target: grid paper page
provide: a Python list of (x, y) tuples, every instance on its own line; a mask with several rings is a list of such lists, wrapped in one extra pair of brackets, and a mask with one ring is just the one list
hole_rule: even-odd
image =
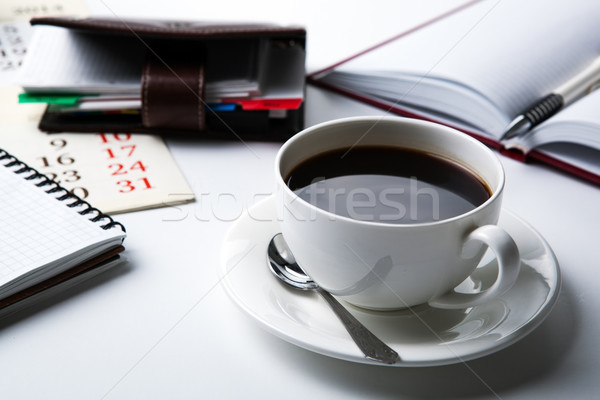
[(55, 195), (44, 193), (48, 186), (41, 188), (34, 186), (39, 180), (28, 181), (23, 178), (30, 173), (15, 174), (12, 169), (4, 167), (5, 161), (0, 168), (0, 285), (4, 285), (18, 276), (98, 242), (109, 240), (119, 234), (114, 229), (104, 230), (97, 224), (89, 221), (90, 215), (82, 216), (62, 202), (55, 199)]

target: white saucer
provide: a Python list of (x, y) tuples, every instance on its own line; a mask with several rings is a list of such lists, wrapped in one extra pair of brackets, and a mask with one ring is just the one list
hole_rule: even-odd
[[(549, 313), (558, 295), (560, 284), (560, 273), (557, 261), (549, 245), (533, 228), (509, 212), (503, 211), (499, 223), (517, 242), (522, 258), (522, 268), (516, 284), (501, 298), (480, 306), (454, 311), (436, 309), (426, 306), (413, 307), (410, 311), (376, 312), (360, 309), (343, 302), (357, 318), (381, 339), (398, 352), (402, 360), (393, 366), (430, 366), (457, 363), (484, 356), (504, 348), (521, 339), (538, 326)], [(266, 251), (268, 242), (279, 231), (274, 202), (271, 197), (250, 208), (229, 230), (222, 247), (222, 261), (220, 274), (227, 292), (237, 305), (270, 332), (291, 343), (324, 355), (355, 362), (381, 365), (364, 357), (328, 306), (316, 293), (299, 291), (288, 287), (272, 276), (267, 266)], [(479, 291), (496, 278), (496, 264), (491, 255), (486, 255), (473, 277), (466, 280), (459, 288), (463, 291)]]

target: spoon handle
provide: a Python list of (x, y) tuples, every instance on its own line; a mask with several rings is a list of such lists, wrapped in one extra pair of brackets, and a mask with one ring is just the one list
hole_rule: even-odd
[(328, 292), (320, 288), (316, 288), (317, 292), (324, 298), (341, 321), (346, 329), (357, 345), (368, 359), (388, 364), (393, 364), (399, 361), (399, 355), (392, 349), (384, 343), (371, 332), (363, 325), (344, 307)]

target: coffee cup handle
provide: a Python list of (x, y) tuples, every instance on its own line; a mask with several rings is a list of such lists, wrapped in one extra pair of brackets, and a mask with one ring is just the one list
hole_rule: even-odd
[(500, 296), (512, 287), (518, 277), (521, 262), (519, 252), (516, 244), (510, 235), (501, 228), (495, 225), (486, 225), (478, 228), (471, 232), (467, 238), (465, 245), (474, 240), (485, 243), (495, 253), (498, 264), (498, 275), (494, 284), (486, 290), (479, 293), (459, 293), (453, 290), (428, 302), (430, 306), (437, 308), (448, 309), (456, 309), (465, 308), (482, 304)]

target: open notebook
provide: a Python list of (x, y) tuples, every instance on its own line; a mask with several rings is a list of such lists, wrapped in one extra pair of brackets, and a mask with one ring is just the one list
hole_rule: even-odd
[(4, 151), (0, 150), (0, 263), (0, 314), (4, 315), (10, 311), (14, 311), (49, 293), (71, 285), (115, 265), (118, 261), (125, 235), (124, 227), (86, 202), (78, 198), (51, 180)]
[(514, 118), (533, 104), (591, 64), (600, 54), (600, 36), (595, 33), (600, 11), (600, 2), (583, 0), (559, 1), (478, 0), (472, 1), (457, 9), (333, 66), (310, 76), (309, 81), (400, 114), (436, 121), (458, 128), (501, 150), (516, 149), (532, 158), (548, 162), (600, 184), (600, 90), (580, 99), (523, 137), (500, 143), (500, 137)]

